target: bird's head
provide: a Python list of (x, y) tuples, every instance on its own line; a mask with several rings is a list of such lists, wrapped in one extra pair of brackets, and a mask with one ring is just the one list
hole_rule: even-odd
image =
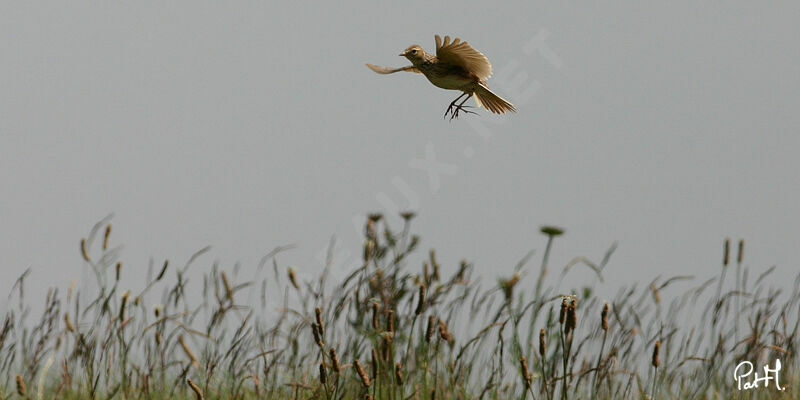
[(425, 51), (418, 45), (411, 45), (399, 55), (406, 57), (410, 61), (415, 64), (419, 62), (424, 61), (426, 55), (427, 55)]

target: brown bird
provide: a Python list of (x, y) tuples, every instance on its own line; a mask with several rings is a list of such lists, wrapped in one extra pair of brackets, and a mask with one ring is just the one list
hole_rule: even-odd
[[(451, 102), (443, 116), (451, 115), (451, 120), (458, 117), (460, 111), (471, 113), (464, 104), (469, 98), (474, 96), (478, 107), (483, 107), (496, 114), (503, 114), (509, 111), (516, 112), (513, 104), (495, 94), (487, 87), (486, 80), (491, 76), (492, 68), (488, 60), (483, 54), (471, 47), (468, 43), (456, 38), (451, 42), (449, 36), (445, 36), (443, 43), (439, 35), (435, 35), (436, 47), (436, 56), (426, 53), (419, 45), (412, 45), (399, 55), (406, 57), (413, 65), (397, 68), (384, 67), (366, 64), (370, 69), (380, 74), (389, 74), (401, 71), (420, 73), (424, 74), (429, 81), (436, 86), (445, 89), (463, 91), (461, 95)], [(463, 96), (467, 96), (460, 103), (456, 104)]]

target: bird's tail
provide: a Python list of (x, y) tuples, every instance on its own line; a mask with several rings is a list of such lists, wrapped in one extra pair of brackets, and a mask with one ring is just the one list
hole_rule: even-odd
[(503, 114), (507, 112), (516, 112), (515, 107), (511, 103), (492, 92), (488, 87), (481, 83), (478, 86), (474, 93), (475, 100), (479, 107), (483, 107), (496, 114)]

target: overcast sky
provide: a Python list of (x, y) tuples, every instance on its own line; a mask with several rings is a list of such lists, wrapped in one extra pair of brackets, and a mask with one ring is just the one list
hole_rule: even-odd
[[(800, 111), (800, 4), (740, 1), (708, 4), (693, 2), (512, 2), (464, 1), (454, 5), (424, 2), (305, 5), (192, 1), (112, 2), (1, 2), (0, 20), (0, 291), (8, 291), (14, 278), (32, 266), (32, 285), (65, 287), (85, 268), (77, 250), (79, 241), (96, 221), (114, 212), (112, 242), (125, 244), (122, 256), (127, 271), (144, 271), (149, 259), (183, 261), (206, 244), (214, 247), (199, 265), (205, 271), (215, 259), (226, 269), (238, 261), (247, 272), (275, 245), (297, 244), (279, 260), (311, 274), (320, 269), (319, 257), (334, 234), (344, 250), (358, 255), (358, 225), (367, 212), (411, 208), (419, 212), (415, 230), (423, 236), (423, 248), (436, 247), (448, 269), (467, 257), (485, 277), (509, 272), (526, 251), (544, 249), (540, 224), (562, 225), (568, 232), (554, 247), (554, 262), (561, 265), (577, 254), (599, 260), (614, 240), (620, 245), (607, 270), (613, 285), (665, 275), (693, 274), (705, 277), (719, 267), (724, 237), (747, 239), (746, 264), (760, 270), (777, 264), (776, 278), (793, 276), (798, 267)], [(414, 42), (431, 51), (434, 33), (461, 37), (487, 56), (495, 68), (488, 85), (517, 105), (518, 113), (500, 117), (467, 115), (451, 122), (442, 119), (445, 107), (458, 93), (435, 88), (419, 74), (376, 75), (363, 64), (407, 65), (397, 54)]]

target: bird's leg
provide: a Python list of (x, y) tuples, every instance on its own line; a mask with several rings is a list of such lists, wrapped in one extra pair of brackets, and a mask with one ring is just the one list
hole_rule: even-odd
[[(450, 103), (444, 115), (445, 119), (449, 113), (454, 112), (454, 108), (458, 109), (460, 106), (456, 105), (456, 102), (464, 96), (468, 94), (467, 92), (463, 92), (463, 93)], [(464, 102), (460, 103), (463, 104), (463, 103)], [(456, 113), (457, 115), (457, 110)]]
[(464, 111), (466, 113), (474, 114), (478, 115), (475, 112), (468, 110), (469, 106), (464, 106), (464, 104), (468, 99), (472, 97), (472, 93), (464, 93), (469, 95), (462, 101), (458, 105), (454, 105), (456, 106), (451, 114), (451, 121), (453, 118), (457, 118), (460, 111)]

